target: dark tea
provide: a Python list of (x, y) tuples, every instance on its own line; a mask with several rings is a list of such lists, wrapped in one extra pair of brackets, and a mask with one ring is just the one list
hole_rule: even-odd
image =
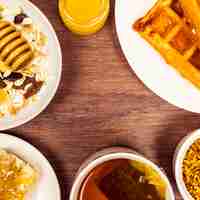
[(81, 189), (79, 196), (79, 200), (165, 200), (166, 187), (165, 183), (157, 172), (153, 168), (146, 165), (142, 163), (125, 159), (115, 159), (117, 160), (112, 160), (104, 163), (95, 168), (88, 176), (84, 182)]

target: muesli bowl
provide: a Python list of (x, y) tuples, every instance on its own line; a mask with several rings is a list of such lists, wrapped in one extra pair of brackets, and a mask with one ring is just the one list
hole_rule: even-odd
[(171, 185), (166, 175), (161, 168), (160, 168), (152, 162), (143, 156), (139, 154), (133, 150), (128, 148), (116, 147), (111, 147), (113, 148), (108, 148), (100, 151), (96, 153), (91, 156), (82, 164), (77, 173), (71, 190), (69, 200), (82, 200), (81, 194), (82, 192), (83, 185), (85, 185), (85, 182), (88, 177), (93, 170), (104, 163), (115, 160), (120, 159), (125, 159), (131, 161), (140, 163), (143, 165), (151, 167), (160, 177), (165, 184), (166, 188), (165, 192), (164, 197), (165, 200), (175, 200), (175, 196)]
[[(200, 169), (200, 165), (194, 160), (199, 157), (198, 154), (200, 155), (200, 153), (198, 150), (200, 147), (200, 145), (198, 149), (198, 145), (200, 144), (200, 129), (198, 129), (191, 133), (187, 136), (181, 140), (177, 147), (174, 155), (173, 164), (174, 175), (175, 177), (178, 189), (181, 195), (184, 200), (192, 200), (197, 199), (192, 196), (192, 195), (188, 188), (192, 187), (194, 192), (193, 194), (197, 192), (197, 188), (194, 188), (195, 179), (192, 180), (188, 179), (188, 176), (186, 176), (186, 172), (188, 171), (188, 175), (190, 174), (189, 178), (192, 177), (196, 178), (200, 177), (199, 171)], [(185, 180), (190, 180), (191, 184), (191, 186), (187, 183), (187, 185)], [(196, 149), (197, 150), (197, 154), (195, 155), (193, 151)], [(190, 172), (192, 171), (185, 170), (189, 168), (194, 172), (192, 173)], [(188, 157), (189, 158), (191, 159), (191, 163), (188, 161)], [(185, 163), (187, 164), (186, 168), (184, 167)]]

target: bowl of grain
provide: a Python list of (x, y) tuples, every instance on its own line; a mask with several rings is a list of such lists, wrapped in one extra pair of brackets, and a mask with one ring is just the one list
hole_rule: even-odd
[(175, 152), (173, 164), (174, 173), (176, 181), (179, 191), (181, 194), (184, 200), (200, 200), (200, 129), (198, 129), (187, 136), (179, 143)]

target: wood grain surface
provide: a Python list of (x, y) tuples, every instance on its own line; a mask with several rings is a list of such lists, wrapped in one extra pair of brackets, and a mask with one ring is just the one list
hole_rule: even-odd
[(191, 131), (200, 127), (200, 116), (196, 114), (190, 113), (175, 107), (160, 98), (147, 89), (130, 68), (120, 48), (115, 29), (114, 10), (114, 1), (112, 1), (112, 10), (108, 21), (103, 30), (92, 36), (80, 38), (70, 33), (63, 25), (59, 17), (57, 7), (57, 0), (32, 0), (47, 16), (53, 25), (56, 31), (62, 47), (63, 59), (63, 69), (62, 80), (56, 96), (46, 110), (36, 118), (30, 122), (20, 127), (7, 131), (7, 133), (15, 135), (26, 140), (36, 146), (49, 160), (57, 173), (62, 190), (62, 199), (67, 200), (75, 173), (83, 161), (91, 154), (103, 148), (113, 146), (121, 145), (133, 148), (164, 168), (174, 186), (178, 200), (181, 199), (176, 188), (172, 172), (172, 159), (175, 148), (178, 142)]

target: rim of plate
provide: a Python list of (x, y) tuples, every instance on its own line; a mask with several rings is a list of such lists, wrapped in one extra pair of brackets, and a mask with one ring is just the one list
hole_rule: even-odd
[(25, 119), (20, 119), (16, 122), (13, 122), (13, 124), (7, 126), (3, 126), (3, 128), (0, 128), (0, 131), (2, 131), (10, 129), (15, 128), (24, 124), (32, 120), (45, 110), (50, 103), (54, 97), (57, 91), (61, 80), (62, 72), (62, 53), (61, 46), (56, 33), (51, 23), (48, 19), (46, 15), (34, 4), (28, 0), (21, 0), (26, 4), (33, 8), (32, 9), (36, 11), (45, 22), (48, 26), (48, 27), (51, 32), (56, 44), (57, 50), (59, 57), (58, 62), (59, 60), (59, 65), (57, 66), (59, 70), (58, 71), (56, 84), (54, 88), (51, 93), (50, 97), (43, 106), (31, 115), (24, 120)]
[[(10, 140), (12, 143), (12, 144), (16, 143), (19, 144), (20, 148), (19, 147), (20, 151), (24, 146), (24, 149), (28, 149), (32, 152), (35, 152), (41, 160), (43, 160), (48, 167), (48, 171), (51, 172), (52, 175), (55, 181), (56, 189), (58, 192), (58, 199), (61, 200), (61, 190), (57, 175), (56, 175), (55, 171), (50, 163), (46, 157), (34, 146), (28, 142), (22, 139), (15, 136), (11, 135), (1, 132), (0, 133), (0, 141), (2, 141), (4, 139)], [(20, 157), (16, 152), (11, 152), (13, 153)], [(24, 159), (23, 157), (20, 158)], [(27, 161), (25, 160), (24, 160), (25, 162)], [(14, 149), (14, 146), (13, 147)]]
[[(131, 1), (132, 2), (131, 0), (124, 1), (120, 0), (116, 0), (115, 5), (115, 22), (116, 30), (119, 42), (123, 53), (129, 65), (135, 74), (143, 84), (143, 85), (149, 89), (155, 94), (172, 105), (185, 110), (188, 111), (195, 113), (200, 113), (200, 108), (198, 109), (197, 110), (197, 106), (192, 106), (194, 105), (183, 103), (185, 102), (180, 102), (180, 100), (182, 96), (179, 96), (179, 100), (175, 99), (173, 95), (175, 94), (171, 93), (171, 95), (165, 95), (163, 94), (158, 86), (154, 86), (157, 84), (151, 82), (151, 81), (147, 80), (147, 78), (143, 76), (142, 72), (140, 71), (135, 67), (136, 63), (136, 58), (134, 58), (134, 54), (132, 57), (129, 52), (128, 54), (127, 48), (127, 44), (125, 44), (124, 39), (122, 35), (123, 32), (126, 32), (126, 30), (122, 30), (121, 25), (120, 27), (121, 15), (121, 10), (122, 4), (126, 4)], [(191, 92), (192, 93), (188, 95), (194, 96), (198, 94), (198, 95), (200, 99), (199, 90), (191, 83), (185, 79), (179, 74), (178, 75), (177, 82), (180, 82), (180, 78), (182, 83), (187, 86), (187, 87)], [(151, 9), (153, 4), (154, 6), (157, 0), (152, 0), (148, 2), (146, 2), (146, 3), (141, 10), (141, 12), (145, 11), (145, 13), (150, 9)], [(172, 75), (171, 70), (175, 71), (172, 73), (177, 73), (177, 71), (171, 67), (172, 68), (169, 67), (170, 72)], [(154, 52), (158, 53), (145, 41), (147, 46), (148, 44)], [(163, 58), (161, 56), (162, 61), (163, 63)], [(134, 36), (134, 30), (133, 32), (133, 38)], [(167, 65), (165, 61), (164, 60), (164, 64), (166, 64)], [(142, 16), (142, 15), (138, 17), (138, 18)], [(135, 5), (136, 6), (137, 2)], [(133, 22), (134, 24), (134, 19)]]

